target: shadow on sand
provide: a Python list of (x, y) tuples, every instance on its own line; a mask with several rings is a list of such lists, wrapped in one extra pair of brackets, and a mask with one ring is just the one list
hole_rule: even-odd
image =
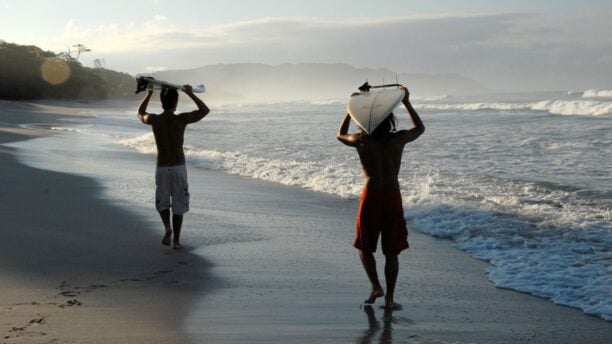
[[(101, 198), (102, 186), (95, 180), (81, 176), (47, 171), (25, 166), (16, 159), (11, 148), (0, 146), (0, 187), (1, 221), (0, 268), (4, 277), (31, 281), (44, 291), (53, 294), (41, 297), (68, 298), (64, 306), (80, 305), (78, 297), (100, 288), (129, 288), (152, 287), (164, 298), (164, 290), (181, 293), (182, 296), (175, 307), (181, 311), (172, 315), (174, 321), (184, 318), (190, 310), (191, 301), (217, 285), (216, 279), (208, 272), (210, 264), (199, 256), (190, 252), (189, 246), (177, 252), (161, 245), (162, 231), (160, 224), (159, 236), (151, 228), (159, 219), (155, 217), (155, 222), (143, 220), (142, 215), (112, 204)], [(23, 139), (18, 136), (0, 132), (0, 144)], [(30, 120), (36, 121), (38, 116), (29, 116)], [(46, 115), (46, 123), (51, 119)], [(152, 210), (152, 216), (158, 215)]]

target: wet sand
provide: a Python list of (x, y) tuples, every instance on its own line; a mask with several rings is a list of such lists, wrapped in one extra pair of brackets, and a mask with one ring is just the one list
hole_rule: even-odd
[[(207, 287), (207, 261), (186, 251), (177, 252), (163, 248), (158, 237), (150, 230), (157, 225), (132, 211), (113, 205), (109, 200), (101, 198), (101, 185), (94, 180), (80, 176), (46, 171), (25, 166), (16, 159), (11, 148), (0, 146), (0, 201), (3, 206), (1, 210), (0, 287), (0, 343), (70, 343), (74, 342), (133, 343), (180, 343), (190, 341), (180, 327), (193, 299), (204, 293)], [(4, 102), (0, 102), (0, 144), (45, 135), (46, 131), (19, 127), (24, 123), (50, 124), (72, 113), (75, 108)]]
[[(411, 248), (399, 255), (400, 269), (395, 299), (404, 307), (401, 311), (387, 312), (379, 308), (383, 299), (378, 300), (372, 309), (363, 308), (361, 303), (369, 295), (369, 284), (352, 244), (357, 200), (347, 200), (301, 189), (208, 171), (201, 175), (192, 170), (191, 179), (205, 178), (205, 185), (192, 191), (195, 198), (204, 198), (204, 214), (191, 214), (205, 217), (208, 224), (201, 230), (212, 237), (222, 237), (222, 233), (233, 233), (242, 240), (238, 242), (216, 242), (195, 251), (212, 263), (211, 272), (223, 280), (223, 286), (208, 293), (196, 304), (187, 320), (187, 329), (197, 338), (204, 338), (213, 343), (515, 343), (608, 343), (612, 337), (612, 323), (584, 314), (581, 310), (556, 305), (547, 300), (519, 292), (497, 288), (486, 277), (487, 263), (475, 259), (453, 247), (450, 241), (432, 238), (412, 228), (409, 237)], [(384, 286), (384, 258), (380, 252), (376, 254), (379, 275)]]

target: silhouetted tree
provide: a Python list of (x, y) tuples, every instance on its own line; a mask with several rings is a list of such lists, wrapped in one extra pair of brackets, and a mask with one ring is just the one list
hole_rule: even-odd
[(77, 54), (75, 59), (78, 61), (81, 54), (87, 52), (91, 52), (91, 49), (88, 48), (82, 44), (78, 43), (80, 44), (76, 44), (72, 46), (77, 49)]
[(103, 59), (94, 59), (94, 67), (97, 69), (104, 69), (105, 67), (105, 60)]
[(65, 60), (70, 60), (74, 59), (72, 56), (72, 52), (70, 46), (69, 48), (68, 46), (66, 51), (63, 51), (57, 54), (57, 58), (58, 57)]

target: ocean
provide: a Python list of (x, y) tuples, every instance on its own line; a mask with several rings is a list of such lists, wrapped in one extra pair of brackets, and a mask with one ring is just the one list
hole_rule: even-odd
[[(555, 303), (577, 308), (612, 322), (612, 91), (589, 90), (527, 94), (498, 94), (475, 97), (440, 96), (411, 98), (426, 127), (425, 134), (405, 147), (400, 179), (406, 216), (410, 229), (453, 241), (456, 247), (490, 264), (485, 273), (495, 285), (547, 298)], [(189, 126), (186, 132), (185, 149), (190, 169), (210, 169), (302, 188), (350, 199), (359, 198), (363, 178), (357, 153), (336, 140), (336, 131), (346, 111), (346, 100), (263, 104), (210, 104), (212, 112), (199, 123)], [(66, 135), (78, 135), (81, 141), (97, 141), (119, 152), (155, 154), (155, 143), (150, 128), (140, 123), (135, 116), (137, 103), (106, 109), (92, 109), (86, 113), (94, 117), (68, 118), (73, 123), (51, 128)], [(153, 196), (138, 176), (113, 188), (127, 201), (151, 206)], [(400, 128), (410, 128), (411, 123), (404, 109), (396, 110)], [(89, 152), (96, 157), (85, 160), (93, 164), (114, 159), (112, 154), (101, 155)], [(194, 106), (181, 102), (179, 109), (189, 110)], [(159, 106), (151, 104), (150, 111), (159, 111)], [(45, 138), (50, 146), (55, 138)]]

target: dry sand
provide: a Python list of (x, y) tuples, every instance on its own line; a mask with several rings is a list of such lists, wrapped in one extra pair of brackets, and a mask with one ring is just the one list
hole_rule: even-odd
[[(0, 341), (4, 343), (300, 343), (517, 343), (609, 343), (612, 339), (612, 324), (570, 308), (558, 306), (544, 299), (494, 287), (485, 277), (486, 263), (471, 258), (444, 241), (411, 231), (411, 249), (401, 255), (397, 299), (405, 308), (393, 313), (360, 308), (360, 301), (367, 295), (367, 282), (351, 243), (357, 201), (345, 200), (299, 189), (199, 169), (190, 171), (192, 195), (199, 207), (187, 215), (183, 240), (194, 247), (178, 253), (160, 246), (161, 232), (157, 217), (146, 218), (138, 210), (121, 208), (101, 196), (101, 184), (83, 176), (44, 171), (19, 164), (11, 148), (0, 146), (1, 233), (0, 266)], [(81, 105), (50, 108), (35, 104), (0, 102), (0, 143), (44, 135), (48, 132), (19, 126), (23, 123), (49, 124)]]

